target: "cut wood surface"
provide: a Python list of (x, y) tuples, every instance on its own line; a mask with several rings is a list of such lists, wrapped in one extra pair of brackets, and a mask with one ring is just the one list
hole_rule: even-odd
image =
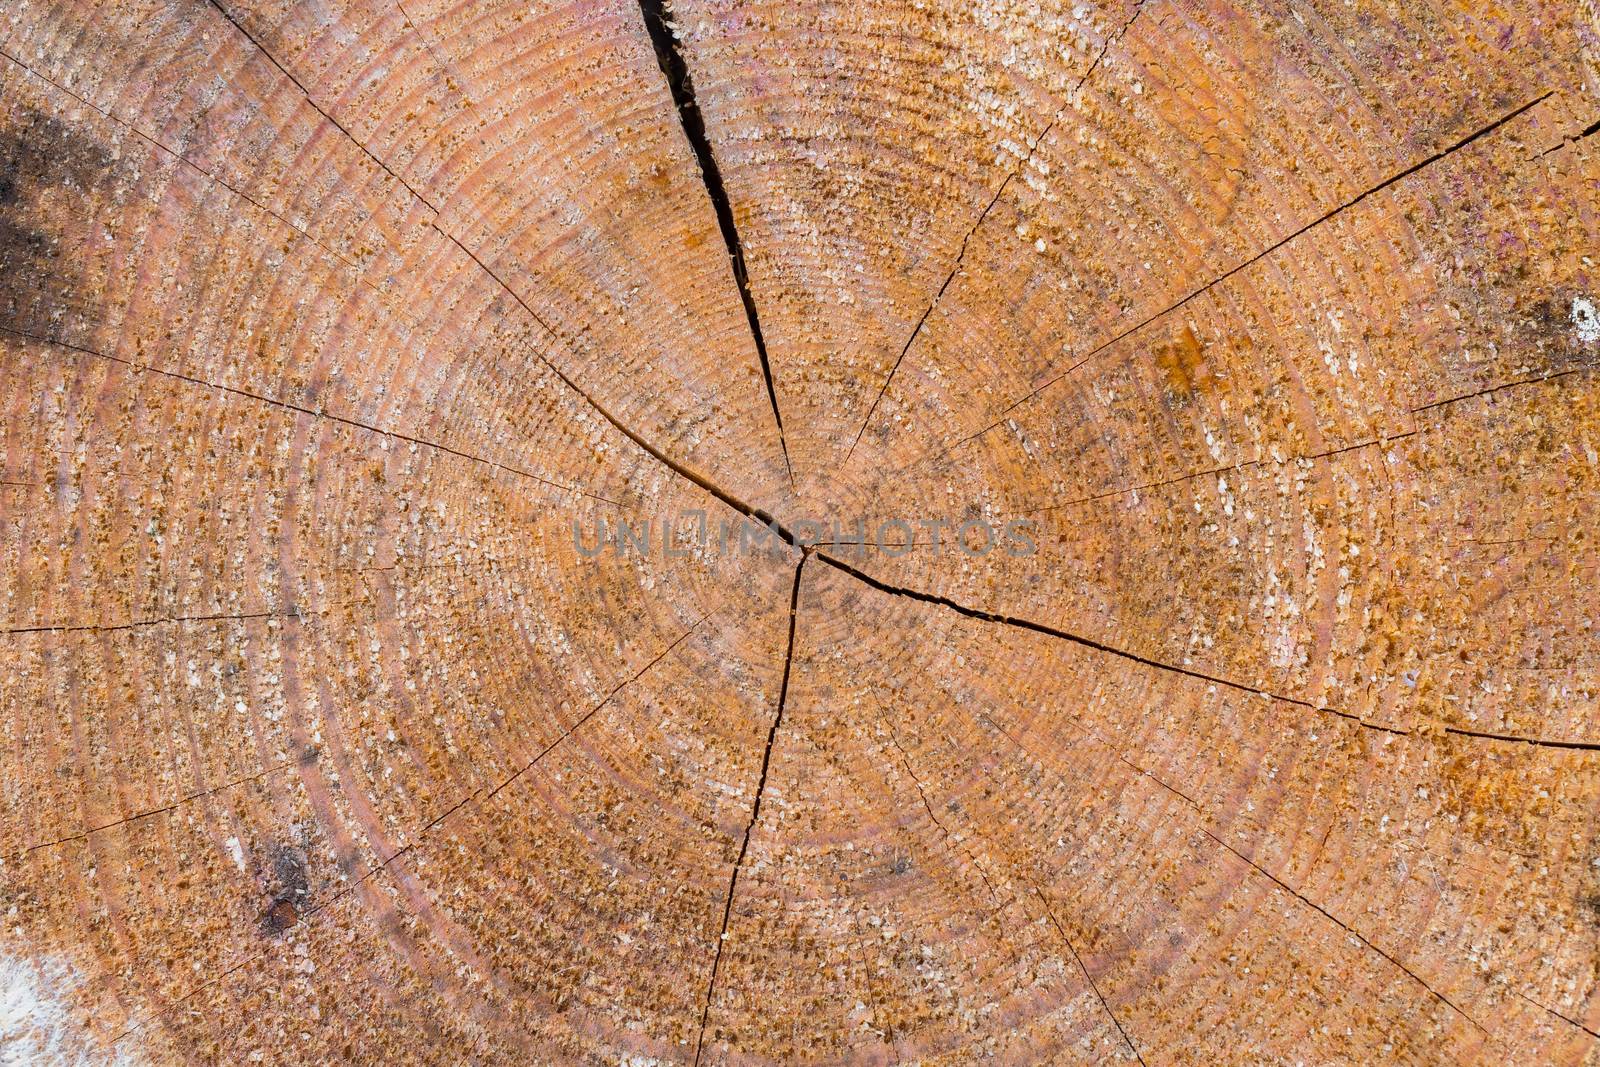
[[(1600, 28), (1593, 0), (908, 0), (582, 0), (0, 0), (0, 1063), (229, 1064), (1571, 1064), (1600, 1062)], [(1023, 531), (978, 553), (972, 536)]]

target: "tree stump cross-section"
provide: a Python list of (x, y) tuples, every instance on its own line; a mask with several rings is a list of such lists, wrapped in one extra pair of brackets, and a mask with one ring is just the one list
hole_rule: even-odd
[(1594, 1063), (1600, 1051), (1600, 21), (1593, 0), (1100, 0), (1064, 3), (399, 0), (15, 0), (0, 7), (0, 1064), (1329, 1064)]

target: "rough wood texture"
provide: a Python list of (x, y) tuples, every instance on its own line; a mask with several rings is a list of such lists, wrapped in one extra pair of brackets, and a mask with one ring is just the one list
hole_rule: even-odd
[[(1583, 1063), (1600, 1056), (1600, 390), (1600, 37), (1593, 0), (1099, 0), (1088, 2), (593, 0), (564, 6), (492, 0), (5, 0), (0, 25), (0, 1063), (326, 1063)], [(796, 547), (802, 521), (1031, 520), (1036, 553), (969, 555), (914, 529), (910, 545)], [(572, 530), (699, 512), (716, 524), (773, 519), (788, 543), (758, 554), (696, 541), (688, 553), (584, 551)]]

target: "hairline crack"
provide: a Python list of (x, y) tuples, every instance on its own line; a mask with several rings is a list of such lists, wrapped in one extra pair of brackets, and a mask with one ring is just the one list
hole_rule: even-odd
[(751, 811), (732, 870), (700, 1021), (693, 1062), (698, 1067), (703, 1052), (705, 1036), (731, 917), (731, 910), (744, 860), (760, 814), (774, 747), (783, 721), (792, 667), (799, 606), (798, 602), (804, 566), (813, 553), (808, 547), (803, 552), (794, 572), (789, 605), (787, 643), (776, 709), (766, 739), (756, 792)]

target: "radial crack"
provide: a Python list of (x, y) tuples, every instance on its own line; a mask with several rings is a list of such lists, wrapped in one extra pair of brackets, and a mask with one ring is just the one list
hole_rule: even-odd
[(1016, 168), (1007, 173), (991, 198), (960, 242), (957, 255), (949, 271), (913, 328), (875, 396), (852, 441), (841, 466), (848, 465), (898, 369), (932, 313), (959, 272), (970, 241), (1000, 199), (1008, 186), (1026, 165), (1044, 138), (1056, 124), (1053, 118), (1030, 144), (1027, 152)]
[[(983, 880), (998, 911), (1004, 907), (997, 897), (993, 885), (979, 863), (975, 854), (950, 833), (934, 812), (920, 778), (913, 768), (908, 756), (887, 721), (880, 719), (888, 733), (891, 743), (898, 753), (906, 772), (912, 779), (924, 807), (936, 826), (951, 844), (958, 845)], [(1078, 964), (1100, 1004), (1142, 1067), (1144, 1062), (1138, 1049), (1110, 1007), (1061, 924), (1057, 919), (1043, 890), (1024, 876), (1024, 880), (1038, 897), (1047, 917)], [(987, 716), (982, 715), (1020, 749), (1022, 748), (1009, 733)], [(981, 829), (975, 829), (976, 837), (986, 839)]]
[(1539, 153), (1536, 158), (1541, 158), (1570, 145), (1584, 140), (1600, 131), (1600, 120), (1592, 123), (1576, 134), (1565, 136), (1554, 145)]
[(729, 197), (709, 140), (702, 115), (696, 103), (693, 81), (663, 0), (638, 0), (642, 16), (652, 42), (658, 63), (667, 81), (682, 128), (695, 156), (726, 247), (731, 271), (741, 299), (750, 332), (758, 355), (791, 486), (795, 484), (794, 470), (789, 456), (767, 348), (748, 276), (742, 240), (738, 231)]
[(911, 780), (930, 819), (948, 843), (959, 848), (984, 884), (997, 909), (1003, 907), (993, 884), (974, 853), (952, 834), (935, 812), (928, 798), (921, 780), (914, 770), (908, 757), (891, 726), (884, 722), (891, 743), (898, 753), (905, 770)]
[[(866, 986), (872, 1020), (877, 1024), (874, 1028), (889, 1049), (892, 1064), (901, 1063), (896, 1047), (892, 1023), (882, 1020), (880, 1016), (878, 995), (872, 978), (873, 972), (872, 962), (863, 951), (860, 956), (864, 981)], [(859, 914), (851, 918), (856, 934), (864, 946), (872, 943), (861, 925)]]
[(1600, 369), (1592, 366), (1569, 368), (1544, 374), (1513, 380), (1418, 406), (1411, 409), (1411, 414), (1417, 414), (1527, 385), (1540, 384), (1578, 374), (1590, 372)]
[(436, 214), (440, 210), (356, 137), (341, 123), (317, 103), (306, 86), (246, 29), (234, 15), (217, 0), (207, 1), (262, 55), (286, 78), (296, 86), (310, 107), (348, 139), (376, 165), (403, 187), (417, 200)]
[[(755, 518), (780, 531), (785, 542), (792, 545), (796, 543), (793, 535), (785, 529), (781, 529), (770, 514), (743, 501), (705, 476), (673, 458), (613, 414), (543, 354), (535, 351), (535, 356), (570, 389), (616, 430), (657, 461), (745, 516)], [(505, 291), (541, 327), (558, 341), (563, 341), (559, 333), (494, 271), (471, 250), (447, 232), (435, 226), (436, 230), (458, 247), (484, 273)]]
[[(359, 876), (351, 879), (329, 897), (305, 910), (301, 916), (307, 920), (351, 894), (375, 876), (388, 870), (394, 863), (422, 846), (424, 836), (455, 813), (477, 800), (490, 798), (533, 767), (608, 704), (621, 690), (637, 681), (689, 637), (713, 612), (707, 612), (663, 650), (631, 676), (616, 686), (599, 702), (520, 768), (491, 790), (475, 790), (419, 828), (414, 839), (380, 862), (372, 865)], [(270, 949), (263, 949), (242, 959), (211, 978), (192, 987), (161, 1009), (127, 1026), (112, 1040), (115, 1044), (165, 1015), (196, 994), (267, 955)]]
[(1229, 465), (1210, 468), (1165, 479), (1112, 490), (1059, 502), (1034, 509), (1034, 513), (1043, 513), (1132, 493), (1170, 486), (1198, 478), (1220, 475), (1265, 465), (1270, 461), (1279, 466), (1336, 457), (1351, 452), (1406, 439), (1417, 435), (1421, 431), (1409, 430), (1391, 435), (1376, 437), (1352, 444), (1311, 454), (1293, 456), (1281, 461), (1249, 460)]
[[(723, 921), (723, 937), (718, 939), (717, 954), (712, 971), (711, 986), (707, 991), (706, 1003), (701, 1022), (700, 1031), (700, 1040), (696, 1048), (696, 1059), (698, 1060), (700, 1055), (706, 1028), (710, 1006), (713, 996), (717, 974), (717, 970), (720, 960), (727, 930), (731, 915), (731, 907), (733, 902), (737, 881), (740, 875), (740, 870), (752, 835), (758, 820), (764, 794), (765, 786), (773, 748), (780, 727), (783, 714), (793, 656), (798, 605), (798, 597), (802, 571), (806, 560), (811, 553), (805, 551), (801, 556), (800, 560), (796, 567), (791, 597), (788, 643), (783, 674), (783, 680), (779, 695), (777, 711), (770, 729), (763, 758), (760, 778), (757, 787), (755, 799), (750, 821), (745, 830), (743, 841), (730, 880), (728, 895), (725, 905)], [(1350, 718), (1360, 723), (1364, 728), (1385, 730), (1390, 733), (1403, 735), (1409, 732), (1404, 730), (1396, 730), (1367, 723), (1348, 713), (1338, 711), (1334, 709), (1317, 707), (1308, 702), (1293, 700), (1292, 698), (1276, 696), (1252, 687), (1195, 672), (1150, 660), (1146, 660), (1131, 653), (1120, 651), (1074, 635), (1038, 624), (1031, 623), (1027, 620), (1016, 619), (991, 613), (982, 612), (977, 609), (966, 608), (946, 598), (937, 596), (933, 594), (921, 593), (914, 590), (903, 589), (886, 585), (860, 572), (846, 566), (842, 566), (824, 556), (825, 561), (864, 582), (882, 590), (900, 595), (912, 596), (933, 603), (937, 603), (973, 617), (1031, 629), (1060, 638), (1077, 642), (1102, 651), (1138, 661), (1163, 670), (1174, 671), (1210, 681), (1219, 684), (1232, 687), (1247, 692), (1255, 692), (1263, 696), (1298, 704), (1322, 712), (1328, 712)], [(611, 416), (592, 399), (575, 385), (570, 379), (556, 371), (563, 382), (575, 391), (588, 403), (603, 415), (610, 423), (631, 440), (654, 458), (663, 463), (675, 473), (685, 478), (747, 516), (758, 517), (770, 522), (772, 521), (763, 513), (750, 508), (706, 479), (695, 474), (686, 467), (676, 464), (657, 449), (650, 445), (640, 436), (634, 433)], [(277, 68), (306, 94), (306, 98), (309, 103), (341, 132), (354, 143), (366, 154), (376, 162), (398, 182), (408, 190), (422, 203), (431, 208), (432, 206), (412, 189), (408, 184), (373, 155), (369, 149), (358, 141), (346, 130), (320, 109), (310, 97), (303, 86), (269, 54), (262, 50)], [(762, 359), (763, 369), (766, 373), (767, 385), (775, 419), (778, 423), (780, 442), (783, 446), (786, 462), (788, 464), (788, 451), (782, 439), (782, 432), (781, 419), (778, 413), (778, 407), (770, 371), (767, 365), (767, 359), (764, 346), (761, 342), (759, 327), (754, 318), (754, 305), (747, 302), (747, 311), (751, 317), (751, 324), (756, 337), (758, 349)], [(1450, 732), (1482, 737), (1494, 738), (1498, 740), (1517, 741), (1528, 741), (1535, 744), (1552, 744), (1558, 747), (1589, 748), (1600, 747), (1581, 743), (1543, 742), (1522, 738), (1507, 737), (1500, 735), (1477, 733), (1470, 733), (1466, 731), (1452, 729)], [(603, 701), (575, 723), (559, 738), (535, 757), (523, 770), (532, 765), (542, 758), (574, 730), (578, 728), (607, 703)], [(424, 826), (419, 835), (426, 833), (445, 819), (481, 795), (483, 791), (479, 790), (470, 795)], [(465, 252), (482, 269), (489, 274), (497, 282), (510, 293), (509, 287), (489, 270), (476, 256), (465, 248), (461, 243), (434, 224), (434, 228), (447, 237)], [(381, 864), (379, 869), (415, 848), (417, 843), (407, 845)], [(319, 417), (327, 417), (322, 412), (309, 409), (299, 409), (292, 405), (282, 405)], [(535, 315), (534, 318), (548, 331), (559, 340), (564, 340), (554, 330)], [(227, 388), (197, 379), (186, 379), (205, 386), (213, 388), (224, 389)], [(238, 23), (214, 0), (210, 1), (237, 27)], [(684, 110), (683, 104), (679, 102), (680, 118), (684, 121), (687, 133), (688, 118)], [(486, 794), (490, 796), (516, 778), (516, 774), (510, 779), (496, 787), (494, 791)], [(783, 539), (792, 544), (795, 540), (787, 531), (783, 531)], [(736, 268), (736, 277), (742, 274), (742, 253)], [(641, 8), (649, 12), (649, 0), (641, 0)], [(654, 6), (659, 16), (662, 10), (662, 4), (657, 0)], [(879, 394), (879, 400), (883, 396), (888, 384), (887, 378)], [(688, 103), (689, 108), (693, 109), (692, 89), (691, 88)], [(967, 240), (963, 238), (961, 254), (965, 254)], [(152, 369), (140, 365), (128, 364), (135, 367), (139, 370)], [(739, 249), (735, 246), (730, 244), (730, 256)], [(789, 472), (791, 485), (793, 481), (793, 470), (791, 465)], [(674, 85), (674, 98), (678, 97), (678, 86)], [(518, 296), (517, 301), (527, 310), (527, 306)], [(902, 350), (901, 356), (902, 360), (910, 344), (908, 340), (907, 349)], [(707, 179), (708, 193), (710, 190), (710, 179), (708, 175)], [(253, 394), (245, 394), (259, 400), (265, 398), (257, 397)], [(439, 447), (427, 442), (418, 442), (422, 444), (427, 444), (431, 447)], [(554, 365), (545, 360), (546, 364), (554, 370)], [(687, 86), (687, 71), (685, 70), (685, 78), (684, 85)], [(744, 286), (744, 293), (748, 297), (748, 287)], [(695, 120), (699, 121), (698, 111), (695, 111)], [(861, 436), (861, 431), (857, 432), (857, 442)], [(771, 522), (774, 527), (780, 529), (775, 522)], [(709, 156), (709, 144), (705, 148)], [(729, 210), (729, 218), (731, 223), (731, 209)], [(665, 28), (665, 21), (662, 17), (663, 28)], [(171, 376), (183, 378), (180, 374)], [(933, 305), (931, 303), (928, 310), (931, 311)], [(894, 373), (892, 369), (889, 376), (892, 377)], [(701, 132), (703, 137), (704, 132), (702, 124)], [(953, 269), (951, 277), (957, 272)], [(367, 429), (376, 429), (373, 427), (363, 427)], [(652, 28), (652, 37), (656, 34)], [(674, 55), (678, 54), (674, 46)], [(671, 76), (669, 71), (669, 84), (671, 81)], [(924, 312), (924, 320), (928, 313)], [(864, 423), (862, 429), (864, 431), (866, 424)], [(717, 182), (720, 186), (720, 176)], [(869, 411), (869, 421), (872, 416)], [(918, 786), (920, 792), (921, 788), (920, 782)], [(949, 284), (948, 277), (945, 285)], [(943, 293), (943, 286), (939, 292)], [(103, 358), (117, 358), (108, 356)], [(733, 237), (737, 238), (736, 231)], [(877, 402), (872, 405), (876, 408)], [(241, 27), (240, 32), (245, 33)], [(166, 374), (171, 372), (158, 372)], [(1077, 956), (1075, 949), (1073, 955)], [(540, 359), (545, 358), (541, 354)], [(617, 691), (613, 689), (613, 695)], [(1137, 1056), (1137, 1048), (1134, 1052)], [(1096, 62), (1100, 61), (1097, 56)], [(969, 231), (968, 237), (972, 236)], [(1102, 56), (1105, 50), (1102, 49)], [(522, 770), (516, 773), (521, 774)], [(938, 295), (934, 299), (937, 301)], [(649, 669), (648, 664), (645, 669)], [(920, 330), (921, 322), (918, 327)], [(681, 64), (681, 55), (679, 59)], [(1004, 182), (1001, 187), (1004, 188)], [(1082, 962), (1080, 958), (1080, 967)], [(684, 638), (680, 637), (680, 641)], [(1129, 1042), (1131, 1048), (1132, 1043)], [(897, 360), (896, 367), (899, 361)]]
[(1137, 1047), (1113, 1011), (1068, 935), (1056, 917), (1047, 897), (1041, 889), (1035, 886), (1035, 891), (1038, 896), (1048, 918), (1069, 950), (1104, 1011), (1142, 1067), (1145, 1063)]
[[(782, 540), (791, 546), (797, 543), (795, 536), (764, 510), (751, 505), (667, 453), (609, 411), (544, 354), (535, 350), (533, 354), (563, 385), (637, 447), (672, 471), (746, 517), (755, 519), (777, 531)], [(2, 48), (0, 55), (36, 78), (131, 131), (140, 138), (279, 221), (348, 266), (353, 266), (310, 234), (154, 138), (38, 72)], [(544, 332), (561, 345), (568, 345), (565, 338), (495, 271), (471, 249), (435, 221), (430, 221), (430, 227), (467, 257), (474, 267), (510, 297)], [(13, 331), (16, 336), (62, 347), (213, 388), (229, 388), (79, 347), (57, 339)], [(414, 439), (352, 421), (353, 425), (456, 454), (465, 459), (494, 466), (503, 465), (418, 438)], [(576, 487), (565, 487), (527, 472), (507, 467), (511, 473), (545, 482), (555, 488), (577, 492), (620, 507), (620, 503)], [(296, 407), (262, 396), (261, 401), (286, 406), (323, 418), (340, 419), (330, 414)], [(290, 81), (304, 93), (304, 86), (291, 76)], [(383, 292), (360, 280), (381, 297)], [(432, 207), (418, 196), (419, 203)], [(334, 125), (348, 137), (342, 126)]]
[(1299, 891), (1289, 886), (1277, 876), (1215, 834), (1208, 827), (1200, 826), (1200, 832), (1306, 906), (1314, 910), (1389, 963), (1488, 1037), (1489, 1031), (1470, 1015), (1396, 958)]
[[(534, 351), (533, 355), (571, 391), (606, 421), (654, 459), (742, 513), (772, 525), (770, 515), (743, 502), (685, 465), (669, 457), (664, 451), (622, 422), (541, 352)], [(151, 136), (38, 72), (4, 49), (0, 49), (0, 55), (33, 76), (106, 118), (128, 129), (135, 135), (272, 217), (352, 269), (355, 265), (285, 218)], [(428, 226), (467, 256), (474, 266), (512, 299), (553, 340), (570, 348), (569, 342), (496, 272), (459, 239), (432, 220)], [(401, 183), (423, 206), (437, 214), (437, 210), (407, 185)], [(17, 333), (41, 342), (73, 347), (55, 339)], [(352, 137), (342, 125), (334, 123), (335, 128), (364, 151), (369, 151)], [(359, 282), (379, 295), (388, 304), (387, 295), (358, 276)], [(576, 491), (621, 507), (617, 502), (574, 487)], [(285, 72), (285, 76), (305, 95), (306, 90), (300, 82)], [(420, 439), (417, 443), (436, 448), (443, 447)], [(514, 473), (534, 478), (538, 476), (508, 468)], [(784, 539), (791, 544), (795, 541), (785, 532)], [(115, 358), (95, 352), (87, 352), (105, 358)], [(479, 458), (460, 453), (467, 459)], [(331, 417), (324, 413), (315, 413), (322, 417)], [(478, 460), (493, 465), (492, 461)]]
[[(1017, 177), (1032, 159), (1039, 146), (1059, 121), (1064, 110), (1060, 109), (1033, 140), (1017, 166), (1007, 173), (992, 197), (962, 239), (954, 263), (912, 330), (875, 397), (853, 440), (841, 466), (847, 465), (881, 402), (898, 369), (932, 313), (959, 272), (971, 240), (1001, 198), (1009, 184)], [(1076, 83), (1068, 98), (1075, 97), (1098, 67), (1111, 46), (1123, 37), (1142, 11), (1143, 0), (1136, 0), (1134, 12), (1116, 33), (1107, 37), (1089, 67)]]
[(101, 633), (125, 631), (159, 626), (214, 622), (250, 621), (266, 619), (281, 619), (300, 620), (324, 614), (330, 609), (317, 611), (261, 612), (235, 614), (216, 614), (144, 619), (112, 624), (52, 624), (6, 628), (0, 631), (6, 635), (17, 635), (63, 633)]
[(337, 250), (324, 243), (299, 224), (246, 193), (217, 174), (201, 166), (180, 152), (138, 127), (31, 67), (5, 49), (0, 47), (0, 55), (27, 74), (132, 134), (137, 138), (269, 217), (341, 264), (350, 271), (355, 282), (375, 294), (392, 313), (412, 327), (418, 327), (417, 321), (395, 307), (388, 293), (371, 282), (361, 273), (358, 265)]
[(697, 629), (714, 612), (708, 612), (632, 676), (612, 689), (603, 700), (587, 713), (577, 720), (524, 766), (487, 793), (485, 799), (490, 798), (508, 786), (542, 760), (553, 749), (568, 738), (603, 708), (625, 687), (636, 681), (674, 650)]
[(776, 710), (766, 739), (756, 792), (749, 820), (745, 828), (731, 875), (711, 972), (709, 979), (695, 1048), (694, 1063), (699, 1064), (725, 943), (727, 939), (732, 907), (742, 866), (761, 810), (773, 750), (783, 719), (793, 659), (798, 612), (798, 602), (803, 568), (812, 553), (807, 549), (796, 566), (789, 607), (787, 644)]
[(585, 496), (621, 508), (627, 507), (620, 502), (577, 486), (565, 485), (517, 467), (469, 453), (429, 440), (329, 412), (282, 400), (241, 388), (219, 384), (199, 377), (165, 369), (57, 339), (0, 326), (0, 332), (34, 342), (58, 347), (121, 365), (140, 373), (147, 372), (191, 385), (210, 389), (302, 415), (335, 423), (441, 452), (469, 462), (482, 465), (543, 484), (553, 489)]
[[(1390, 954), (1350, 927), (1327, 910), (1287, 884), (1201, 824), (1198, 829), (1216, 844), (1307, 906), (1316, 911), (1404, 974), (1434, 997), (1455, 1011), (1486, 1036), (1493, 1036), (1473, 1018)], [(1056, 917), (1047, 897), (1038, 885), (1033, 885), (1047, 916), (1078, 963), (1096, 996), (1142, 1065), (1142, 1056), (1100, 992), (1077, 950)], [(1160, 787), (1178, 797), (1199, 816), (1206, 817), (1206, 810), (1188, 794), (1114, 750), (1111, 754), (1126, 767), (1148, 778)], [(980, 715), (1004, 735), (1023, 755), (1029, 755), (1028, 750), (1008, 731), (986, 715)], [(1092, 729), (1084, 731), (1111, 748), (1110, 743)]]
[(1086, 363), (1152, 323), (1182, 308), (1200, 296), (1274, 253), (1310, 231), (1337, 217), (1375, 195), (1484, 138), (1550, 97), (1555, 90), (1549, 90), (1420, 161), (1397, 172), (1340, 204), (1230, 268), (1171, 304), (1149, 315), (1096, 347), (1067, 370), (1049, 379), (1005, 408), (997, 419), (978, 431), (946, 447), (912, 462), (909, 466), (915, 466), (961, 447), (991, 432), (1004, 423), (1006, 416), (1018, 407), (1034, 399)]
[(254, 774), (191, 793), (161, 807), (144, 811), (84, 829), (80, 832), (29, 846), (23, 850), (23, 855), (85, 839), (96, 833), (171, 812), (184, 805), (238, 786), (251, 783), (301, 764), (302, 760), (287, 760), (269, 767)]
[(491, 799), (540, 763), (547, 756), (602, 710), (607, 707), (616, 695), (648, 672), (692, 634), (713, 612), (707, 612), (666, 647), (631, 676), (616, 685), (593, 707), (560, 732), (558, 736), (511, 774), (492, 787), (473, 790), (456, 803), (436, 816), (418, 830), (413, 841), (404, 846), (363, 875), (362, 880), (370, 877), (402, 856), (420, 846), (422, 838), (457, 812), (470, 804)]
[[(1325, 908), (1290, 886), (1202, 824), (1197, 828), (1211, 841), (1234, 856), (1283, 891), (1328, 920), (1400, 971), (1486, 1036), (1490, 1036), (1489, 1031), (1466, 1012), (1386, 951), (1349, 926)], [(1205, 816), (1205, 810), (1187, 794), (1170, 785), (1158, 776), (1142, 768), (1118, 754), (1117, 759), (1183, 800), (1195, 813)]]
[(1600, 1033), (1563, 1013), (1527, 996), (1519, 991), (1513, 990), (1516, 995), (1529, 1004), (1546, 1012), (1552, 1016), (1585, 1033), (1594, 1038), (1600, 1039)]
[[(946, 596), (887, 583), (826, 553), (816, 553), (823, 562), (882, 592), (944, 607), (970, 618), (1038, 633), (1156, 669), (1348, 720), (1365, 729), (1396, 736), (1411, 736), (1411, 730), (1371, 722), (1352, 712), (1277, 693), (1255, 686), (1158, 660), (1039, 622), (964, 605)], [(1562, 749), (1600, 751), (1600, 742), (1536, 738), (1445, 726), (1444, 732), (1452, 735)]]

